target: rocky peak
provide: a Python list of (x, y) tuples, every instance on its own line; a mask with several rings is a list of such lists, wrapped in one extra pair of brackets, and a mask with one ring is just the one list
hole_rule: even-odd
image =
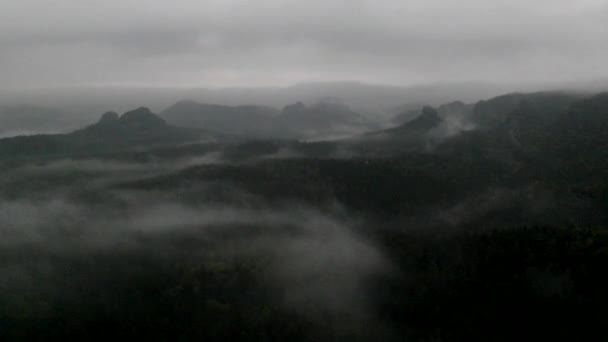
[(298, 102), (295, 104), (289, 105), (284, 108), (283, 111), (284, 114), (296, 113), (300, 113), (305, 111), (308, 109), (307, 108), (302, 102)]
[(128, 126), (147, 127), (166, 126), (166, 122), (157, 115), (152, 113), (149, 108), (143, 107), (124, 113), (120, 118), (120, 122)]
[(119, 115), (115, 112), (109, 111), (111, 112), (108, 112), (104, 113), (98, 122), (100, 124), (107, 124), (119, 122)]
[(441, 123), (441, 119), (437, 111), (433, 108), (429, 106), (425, 106), (422, 110), (420, 116), (413, 120), (404, 124), (404, 128), (415, 130), (429, 130), (436, 127)]

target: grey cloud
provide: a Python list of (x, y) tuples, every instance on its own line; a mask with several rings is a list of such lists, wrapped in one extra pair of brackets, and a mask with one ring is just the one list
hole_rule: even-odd
[(58, 3), (45, 0), (30, 0), (0, 6), (0, 47), (5, 53), (0, 58), (0, 69), (9, 83), (6, 87), (52, 85), (56, 84), (143, 83), (170, 85), (200, 85), (217, 86), (286, 84), (301, 81), (320, 81), (339, 78), (402, 84), (448, 80), (534, 81), (576, 80), (603, 77), (596, 71), (608, 54), (605, 19), (607, 2), (599, 0), (526, 2), (522, 1), (398, 1), (394, 0), (320, 1), (176, 1), (169, 4), (161, 1), (67, 2)]

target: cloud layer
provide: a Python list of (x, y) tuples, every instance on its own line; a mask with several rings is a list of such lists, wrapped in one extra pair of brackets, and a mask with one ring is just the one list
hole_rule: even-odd
[(407, 84), (422, 82), (474, 80), (505, 81), (570, 81), (608, 76), (600, 73), (608, 54), (608, 43), (605, 38), (608, 30), (608, 0), (563, 1), (499, 1), (345, 0), (304, 1), (286, 0), (207, 0), (203, 1), (179, 0), (169, 3), (160, 0), (78, 1), (23, 0), (0, 3), (0, 71), (5, 82), (2, 87), (27, 87), (86, 84), (203, 85), (207, 86), (278, 85), (304, 81), (350, 79), (380, 83)]

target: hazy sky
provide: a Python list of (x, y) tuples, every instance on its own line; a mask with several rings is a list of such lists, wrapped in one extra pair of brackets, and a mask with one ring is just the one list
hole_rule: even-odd
[(377, 83), (408, 84), (423, 82), (473, 80), (508, 81), (559, 81), (608, 77), (608, 0), (170, 0), (0, 0), (0, 86), (9, 88), (87, 84), (217, 86), (284, 85), (303, 81), (354, 80)]

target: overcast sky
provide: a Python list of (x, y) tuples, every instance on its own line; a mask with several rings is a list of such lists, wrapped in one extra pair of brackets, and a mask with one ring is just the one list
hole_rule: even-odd
[(506, 82), (586, 80), (608, 76), (608, 0), (170, 0), (0, 0), (0, 79), (3, 87), (13, 88), (70, 85), (232, 86), (285, 85), (300, 82), (334, 80), (354, 80), (377, 83), (402, 84), (473, 80)]

